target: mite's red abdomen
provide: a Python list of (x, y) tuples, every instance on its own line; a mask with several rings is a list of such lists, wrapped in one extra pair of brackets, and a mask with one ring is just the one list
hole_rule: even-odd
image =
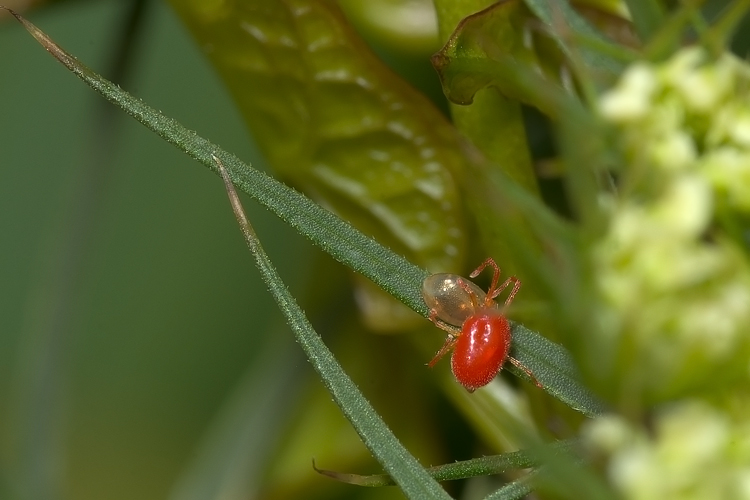
[(497, 309), (483, 309), (467, 319), (463, 324), (461, 334), (457, 339), (451, 360), (452, 370), (456, 378), (465, 388), (471, 392), (489, 383), (497, 374), (509, 354), (511, 343), (511, 329), (508, 321)]

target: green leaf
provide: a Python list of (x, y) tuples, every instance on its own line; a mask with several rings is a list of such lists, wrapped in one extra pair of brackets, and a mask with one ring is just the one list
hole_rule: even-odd
[[(529, 191), (538, 194), (539, 188), (533, 167), (520, 103), (503, 93), (500, 86), (479, 92), (485, 85), (476, 87), (469, 96), (452, 96), (453, 86), (447, 84), (440, 65), (450, 57), (446, 52), (450, 45), (452, 53), (464, 53), (454, 43), (466, 48), (467, 57), (487, 57), (482, 48), (484, 44), (499, 38), (517, 38), (518, 29), (507, 23), (496, 23), (488, 30), (478, 30), (477, 37), (457, 35), (461, 25), (467, 22), (464, 18), (482, 16), (475, 11), (486, 8), (487, 1), (475, 0), (457, 2), (452, 0), (436, 0), (435, 4), (442, 39), (448, 40), (446, 46), (431, 59), (441, 78), (445, 95), (452, 101), (451, 110), (454, 124), (462, 134), (492, 162), (512, 179)], [(471, 79), (473, 75), (460, 73), (456, 76)], [(503, 7), (497, 7), (503, 11), (508, 10)]]
[[(580, 379), (576, 365), (569, 353), (560, 345), (551, 342), (521, 325), (515, 324), (513, 330), (513, 347), (510, 354), (531, 370), (538, 382), (542, 384), (547, 392), (564, 402), (572, 408), (592, 417), (604, 413), (606, 409), (602, 402), (580, 383)], [(528, 376), (524, 372), (510, 363), (507, 368), (518, 376), (528, 380)]]
[[(19, 20), (34, 37), (57, 59), (91, 87), (164, 139), (217, 173), (216, 157), (223, 162), (233, 183), (323, 249), (337, 260), (370, 279), (422, 316), (427, 317), (429, 312), (421, 296), (421, 286), (428, 273), (360, 232), (344, 221), (297, 192), (245, 163), (150, 107), (92, 71), (58, 46), (35, 26), (16, 14)], [(569, 358), (562, 347), (529, 330), (513, 324), (513, 348), (518, 351), (519, 360), (541, 370), (539, 380), (551, 394), (567, 398), (572, 406), (587, 414), (597, 414), (601, 409), (600, 405), (592, 404), (595, 399), (573, 376), (567, 365)]]
[(230, 0), (217, 4), (184, 0), (171, 0), (175, 8), (224, 81), (257, 142), (272, 166), (294, 185), (350, 223), (419, 266), (432, 271), (457, 271), (463, 268), (467, 236), (456, 179), (465, 163), (459, 152), (457, 134), (445, 117), (428, 99), (393, 73), (365, 44), (350, 26), (334, 1), (300, 0), (293, 2), (258, 0)]
[(519, 479), (507, 484), (486, 497), (485, 500), (517, 500), (526, 497), (532, 490), (530, 483), (535, 474), (531, 473)]
[(445, 93), (449, 100), (460, 105), (472, 104), (475, 95), (479, 90), (491, 86), (495, 87), (506, 97), (544, 109), (543, 104), (535, 99), (536, 95), (505, 77), (502, 67), (495, 63), (500, 58), (508, 58), (520, 65), (544, 72), (553, 80), (553, 74), (559, 67), (552, 68), (550, 64), (542, 65), (542, 60), (529, 45), (530, 32), (528, 26), (533, 17), (521, 0), (510, 0), (495, 4), (462, 20), (457, 27), (444, 47), (432, 57), (433, 64), (440, 76)]

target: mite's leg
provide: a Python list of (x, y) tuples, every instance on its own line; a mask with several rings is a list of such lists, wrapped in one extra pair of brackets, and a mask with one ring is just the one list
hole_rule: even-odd
[(500, 270), (498, 266), (492, 257), (488, 257), (485, 261), (470, 274), (470, 278), (476, 278), (489, 264), (494, 270), (492, 281), (489, 289), (487, 295), (489, 296), (493, 294), (496, 288), (499, 281), (500, 274)]
[(526, 373), (526, 374), (537, 387), (543, 388), (543, 385), (538, 381), (529, 368), (525, 366), (525, 365), (515, 358), (509, 356), (508, 359), (512, 364), (521, 370)]
[(446, 339), (446, 341), (441, 348), (427, 365), (427, 366), (431, 368), (447, 353), (452, 349), (453, 349), (458, 339), (457, 337), (449, 335)]
[(428, 364), (431, 369), (442, 357), (454, 347), (461, 330), (453, 325), (450, 325), (438, 319), (437, 315), (437, 311), (431, 309), (429, 319), (439, 328), (449, 333), (444, 344), (433, 358)]
[[(510, 283), (513, 283), (513, 287), (508, 297), (506, 298), (505, 303), (506, 306), (510, 304), (519, 290), (521, 286), (521, 282), (515, 276), (511, 276), (496, 289), (491, 296), (491, 299), (495, 299)], [(487, 297), (490, 297), (489, 293)]]

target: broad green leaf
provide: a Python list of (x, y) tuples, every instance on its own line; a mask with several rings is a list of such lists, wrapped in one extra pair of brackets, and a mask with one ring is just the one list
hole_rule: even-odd
[(395, 2), (391, 0), (370, 0), (366, 2), (359, 0), (339, 0), (338, 3), (348, 18), (357, 29), (367, 39), (374, 40), (377, 45), (391, 48), (396, 52), (402, 54), (411, 54), (421, 56), (434, 51), (439, 45), (437, 26), (437, 21), (432, 0), (411, 0), (407, 2)]
[(462, 209), (454, 179), (463, 166), (454, 129), (428, 99), (395, 76), (369, 49), (349, 25), (334, 1), (325, 0), (255, 1), (230, 0), (216, 4), (192, 0), (172, 0), (174, 6), (224, 80), (261, 149), (280, 174), (340, 216), (416, 264), (433, 271), (458, 270), (462, 267), (466, 241)]
[(445, 93), (449, 100), (457, 104), (467, 105), (472, 103), (475, 95), (478, 91), (490, 86), (497, 88), (507, 98), (523, 102), (538, 107), (549, 114), (548, 110), (544, 109), (544, 102), (536, 100), (536, 96), (523, 86), (515, 85), (513, 80), (506, 79), (501, 66), (496, 65), (497, 58), (506, 57), (512, 59), (517, 64), (543, 72), (554, 82), (559, 66), (559, 61), (549, 61), (550, 56), (541, 59), (530, 45), (532, 37), (529, 25), (533, 17), (521, 0), (510, 0), (495, 4), (462, 20), (457, 27), (444, 47), (432, 57), (433, 64), (440, 75)]
[[(498, 168), (530, 192), (537, 193), (539, 189), (532, 164), (521, 107), (520, 103), (503, 95), (495, 88), (488, 89), (461, 101), (454, 100), (451, 96), (450, 89), (443, 84), (444, 94), (452, 101), (451, 110), (454, 124), (463, 135), (467, 137), (478, 150)], [(452, 34), (458, 25), (468, 16), (487, 8), (488, 0), (435, 0), (435, 6), (438, 17), (441, 39), (445, 41), (454, 38)], [(501, 36), (515, 31), (511, 26), (499, 26)], [(466, 40), (471, 45), (482, 45), (475, 40)], [(497, 34), (489, 32), (489, 39), (493, 39)], [(432, 58), (440, 57), (442, 51)]]
[[(224, 163), (233, 183), (342, 263), (373, 281), (410, 308), (426, 318), (430, 312), (421, 297), (421, 286), (428, 273), (360, 232), (344, 221), (296, 191), (244, 163), (239, 159), (155, 110), (97, 74), (62, 49), (31, 23), (17, 15), (19, 20), (26, 28), (54, 57), (95, 90), (157, 134), (218, 174), (216, 157)], [(519, 359), (533, 368), (539, 362), (525, 351), (533, 348), (549, 367), (539, 380), (548, 392), (555, 394), (579, 394), (580, 399), (573, 402), (574, 407), (588, 414), (596, 414), (602, 410), (599, 404), (591, 404), (594, 399), (580, 383), (571, 377), (569, 371), (556, 353), (564, 352), (562, 347), (525, 328), (519, 336), (520, 326), (513, 324), (514, 345)], [(569, 384), (577, 384), (575, 391)]]

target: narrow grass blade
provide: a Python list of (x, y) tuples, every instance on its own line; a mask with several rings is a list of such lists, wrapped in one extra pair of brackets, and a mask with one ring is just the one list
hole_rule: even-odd
[(527, 495), (532, 492), (532, 488), (530, 484), (533, 474), (530, 474), (519, 479), (507, 484), (493, 493), (484, 498), (486, 500), (516, 500), (524, 498)]
[[(577, 368), (570, 354), (559, 345), (549, 341), (521, 325), (513, 325), (514, 344), (511, 354), (522, 363), (531, 370), (538, 382), (542, 384), (547, 392), (564, 402), (572, 408), (592, 417), (604, 413), (606, 408), (602, 402), (580, 383)], [(524, 372), (509, 363), (508, 369), (521, 378), (529, 378)]]
[[(539, 466), (543, 463), (537, 458), (538, 452), (530, 453), (523, 450), (520, 451), (462, 461), (430, 467), (426, 469), (431, 476), (439, 481), (455, 480), (503, 473), (508, 471)], [(370, 475), (347, 474), (317, 468), (314, 463), (315, 470), (321, 474), (346, 483), (369, 487), (375, 487), (386, 486), (395, 484), (392, 478), (386, 474)], [(552, 453), (556, 450), (567, 451), (574, 443), (567, 441), (556, 443), (550, 446)]]
[(248, 246), (256, 261), (257, 266), (272, 295), (278, 304), (309, 360), (322, 379), (336, 402), (359, 434), (365, 444), (407, 496), (411, 498), (450, 498), (442, 488), (401, 444), (344, 371), (313, 328), (275, 270), (245, 215), (238, 196), (230, 179), (220, 160), (216, 159), (227, 189), (232, 206)]

